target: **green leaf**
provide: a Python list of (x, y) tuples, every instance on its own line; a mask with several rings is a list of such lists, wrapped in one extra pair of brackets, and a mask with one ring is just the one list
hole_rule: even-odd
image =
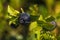
[(42, 26), (45, 30), (49, 30), (50, 31), (54, 29), (54, 25), (47, 23), (43, 24)]
[(42, 27), (45, 22), (43, 21), (39, 21), (38, 19), (37, 23), (39, 24), (37, 25)]
[(19, 15), (19, 11), (15, 10), (14, 8), (9, 5), (8, 6), (8, 13), (13, 16), (17, 16), (18, 13)]
[(31, 16), (31, 21), (37, 21), (39, 17), (40, 16), (35, 16), (31, 15), (30, 18)]
[(55, 21), (55, 18), (52, 16), (49, 17), (45, 19), (47, 22)]

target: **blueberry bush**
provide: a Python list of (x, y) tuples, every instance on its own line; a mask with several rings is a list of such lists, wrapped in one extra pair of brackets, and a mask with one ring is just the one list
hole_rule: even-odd
[(34, 1), (30, 0), (31, 1), (27, 0), (26, 1), (24, 0), (20, 1), (22, 0), (7, 0), (3, 1), (5, 0), (0, 0), (0, 23), (1, 21), (0, 26), (0, 40), (60, 40), (60, 31), (59, 33), (60, 29), (60, 1), (48, 0), (50, 1), (46, 0), (32, 0)]

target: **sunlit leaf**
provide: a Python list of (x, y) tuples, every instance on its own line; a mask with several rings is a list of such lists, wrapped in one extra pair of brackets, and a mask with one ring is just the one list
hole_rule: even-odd
[(30, 27), (29, 30), (31, 30), (35, 28), (36, 26), (37, 28), (37, 22), (35, 21), (36, 22), (31, 22), (30, 26), (28, 27)]
[(15, 10), (10, 6), (8, 4), (8, 13), (13, 16), (17, 16), (18, 13), (19, 15), (19, 11)]

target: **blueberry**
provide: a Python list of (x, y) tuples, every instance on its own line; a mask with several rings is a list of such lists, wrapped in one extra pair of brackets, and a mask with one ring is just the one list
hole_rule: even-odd
[(57, 25), (55, 21), (51, 21), (50, 24), (54, 25), (55, 28), (56, 26)]
[(30, 23), (30, 15), (26, 13), (21, 13), (19, 19), (19, 23), (24, 23), (22, 24), (26, 23)]

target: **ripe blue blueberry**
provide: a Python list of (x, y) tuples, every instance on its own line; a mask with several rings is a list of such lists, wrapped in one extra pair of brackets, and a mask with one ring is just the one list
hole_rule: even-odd
[(21, 13), (19, 19), (19, 23), (26, 24), (26, 23), (30, 23), (30, 15), (26, 13)]

